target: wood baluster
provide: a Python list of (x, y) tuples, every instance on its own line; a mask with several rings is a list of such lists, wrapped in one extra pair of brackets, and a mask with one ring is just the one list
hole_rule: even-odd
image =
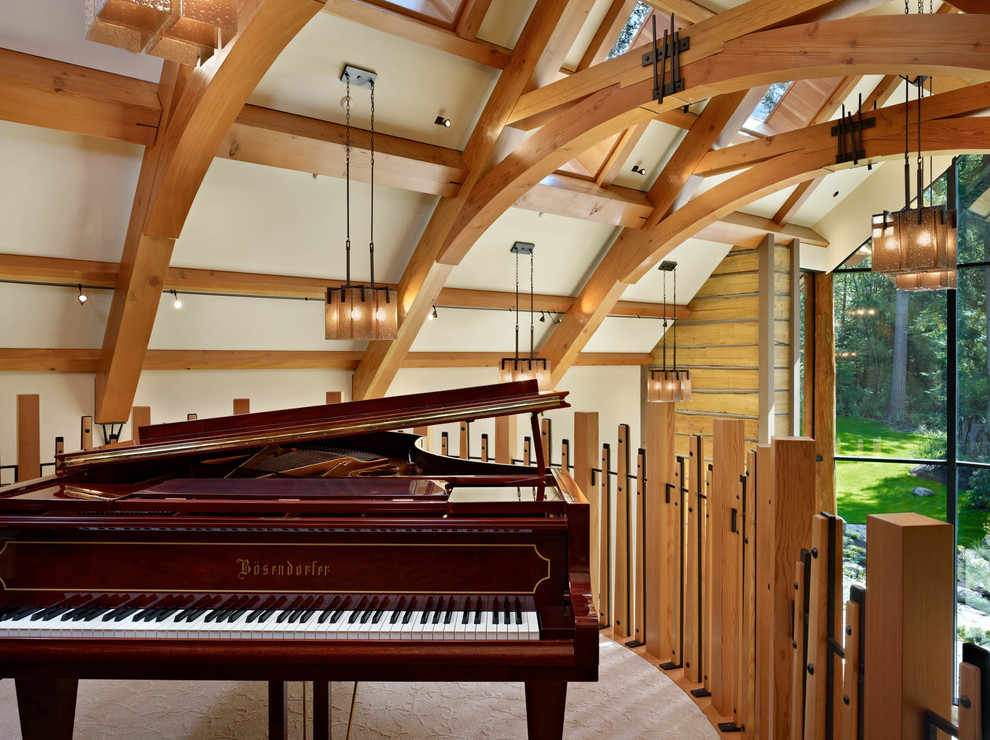
[(589, 564), (590, 568), (591, 592), (597, 608), (600, 614), (600, 605), (598, 600), (600, 576), (599, 539), (599, 487), (593, 470), (597, 462), (598, 452), (598, 412), (575, 412), (574, 417), (575, 451), (574, 470), (574, 479), (589, 501), (590, 533)]
[(427, 452), (432, 451), (432, 441), (431, 426), (417, 426), (413, 428), (413, 433), (419, 435), (422, 439), (422, 448)]
[(602, 448), (600, 482), (601, 495), (600, 500), (600, 540), (599, 545), (600, 565), (599, 588), (599, 608), (600, 624), (607, 627), (611, 624), (612, 592), (612, 572), (611, 563), (612, 541), (611, 512), (611, 479), (610, 475), (611, 451), (609, 444), (603, 444)]
[(863, 647), (863, 627), (865, 616), (865, 590), (854, 585), (850, 591), (850, 600), (846, 602), (846, 619), (843, 672), (843, 693), (841, 735), (842, 740), (859, 740), (861, 736)]
[(22, 482), (37, 478), (41, 476), (40, 445), (40, 396), (36, 394), (18, 394), (16, 398), (17, 418), (17, 481)]
[(81, 420), (80, 450), (88, 451), (93, 449), (93, 421), (92, 416), (82, 416)]
[(470, 441), (469, 422), (463, 421), (459, 423), (459, 458), (466, 460), (470, 459)]
[(532, 462), (532, 441), (530, 436), (524, 436), (523, 455), (523, 464), (526, 466), (531, 466)]
[(790, 740), (802, 740), (804, 728), (803, 716), (808, 648), (808, 613), (809, 609), (811, 556), (810, 551), (802, 549), (794, 571), (792, 611), (793, 615), (791, 638), (792, 653), (791, 668), (791, 684), (789, 695), (791, 705), (789, 715), (790, 721), (789, 736)]
[(632, 531), (636, 532), (635, 562), (634, 579), (631, 579), (633, 609), (630, 623), (632, 639), (625, 644), (629, 647), (637, 647), (645, 644), (645, 612), (646, 594), (650, 588), (656, 588), (656, 584), (647, 584), (645, 571), (646, 523), (646, 482), (645, 477), (646, 469), (645, 450), (641, 447), (637, 452), (636, 481), (636, 505)]
[(441, 433), (441, 454), (444, 456), (449, 456), (449, 433), (445, 431)]
[(481, 434), (481, 459), (484, 463), (489, 461), (489, 451), (488, 446), (489, 442), (487, 434)]
[(702, 576), (703, 545), (701, 520), (704, 515), (702, 503), (705, 494), (703, 444), (701, 435), (695, 435), (691, 438), (689, 488), (686, 512), (686, 529), (684, 563), (684, 619), (683, 624), (685, 677), (694, 684), (703, 681), (702, 664), (702, 633), (703, 627), (702, 596), (703, 589)]
[(628, 479), (629, 463), (628, 437), (629, 426), (621, 423), (618, 429), (616, 453), (616, 470), (615, 493), (616, 500), (615, 553), (615, 591), (613, 633), (617, 640), (631, 635), (629, 623), (631, 594), (630, 581), (630, 508)]

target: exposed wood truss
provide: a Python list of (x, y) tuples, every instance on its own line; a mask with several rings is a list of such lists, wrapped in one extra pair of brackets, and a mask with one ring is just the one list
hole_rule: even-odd
[[(341, 285), (342, 280), (199, 269), (169, 266), (162, 289), (190, 293), (322, 300), (326, 287)], [(113, 288), (117, 281), (118, 267), (117, 263), (8, 254), (0, 254), (0, 279), (19, 283)], [(515, 293), (444, 287), (434, 304), (440, 307), (482, 308), (510, 310), (515, 306)], [(662, 304), (621, 300), (613, 309), (613, 316), (663, 317)], [(574, 297), (538, 294), (534, 298), (534, 310), (555, 313), (567, 312), (573, 302)], [(667, 313), (671, 318), (685, 318), (691, 314), (686, 306), (669, 307)]]
[(145, 152), (95, 382), (95, 420), (99, 423), (127, 420), (155, 317), (174, 241), (178, 237), (193, 200), (220, 143), (256, 85), (283, 48), (323, 5), (315, 0), (258, 0), (245, 6), (240, 16), (241, 29), (229, 44), (196, 70), (179, 70), (166, 62), (159, 91), (166, 117), (154, 145)]
[[(760, 163), (703, 193), (658, 223), (654, 229), (641, 233), (626, 251), (611, 249), (587, 283), (560, 325), (556, 326), (540, 354), (549, 358), (552, 367), (567, 366), (602, 322), (601, 316), (629, 285), (638, 281), (676, 246), (729, 211), (772, 192), (833, 169), (848, 167), (850, 163), (835, 165), (835, 145), (827, 123), (814, 128), (817, 139), (805, 139), (802, 147)], [(924, 127), (922, 149), (927, 152), (990, 151), (990, 119), (958, 117), (928, 121)], [(867, 157), (875, 159), (901, 155), (904, 147), (903, 108), (897, 106), (877, 112), (877, 128), (868, 129), (864, 139)], [(965, 104), (953, 106), (940, 99), (959, 94), (946, 93), (930, 99), (931, 108), (945, 104), (959, 115), (965, 114)], [(970, 109), (983, 105), (982, 100), (970, 101)]]

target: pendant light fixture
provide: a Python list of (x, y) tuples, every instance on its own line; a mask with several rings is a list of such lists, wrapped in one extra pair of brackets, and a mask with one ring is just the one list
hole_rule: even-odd
[[(531, 243), (515, 242), (510, 250), (515, 256), (515, 352), (513, 357), (502, 359), (500, 363), (500, 381), (511, 382), (532, 379), (536, 379), (540, 390), (550, 390), (550, 364), (546, 358), (538, 358), (534, 356), (534, 338), (535, 334), (534, 313), (534, 266), (533, 257), (535, 245)], [(528, 358), (519, 356), (519, 319), (520, 313), (519, 270), (519, 255), (529, 255), (530, 261), (530, 347)]]
[[(913, 83), (905, 76), (905, 141), (904, 174), (905, 205), (903, 210), (893, 213), (883, 212), (872, 217), (872, 271), (886, 275), (902, 290), (930, 290), (956, 288), (957, 242), (956, 212), (944, 206), (924, 206), (924, 176), (921, 129), (922, 117), (921, 113), (923, 78), (918, 76)], [(916, 172), (917, 208), (911, 209), (910, 164), (909, 160), (910, 90), (912, 83), (917, 86), (917, 165)], [(923, 13), (923, 2), (919, 0), (918, 13)], [(907, 0), (905, 0), (905, 13), (909, 12)]]
[[(374, 124), (375, 102), (374, 93), (377, 74), (347, 65), (341, 78), (346, 84), (345, 200), (346, 204), (345, 233), (345, 253), (346, 269), (345, 282), (342, 286), (326, 288), (325, 319), (326, 339), (349, 340), (381, 340), (394, 339), (397, 334), (397, 295), (390, 287), (375, 284), (374, 259)], [(369, 241), (370, 285), (351, 283), (350, 197), (350, 162), (351, 154), (350, 129), (351, 83), (357, 86), (369, 88), (371, 92), (370, 159), (370, 236)]]
[(690, 371), (677, 369), (677, 351), (676, 341), (677, 321), (673, 322), (672, 340), (673, 350), (673, 360), (672, 369), (668, 370), (667, 363), (667, 334), (668, 320), (666, 290), (666, 272), (672, 273), (673, 279), (673, 306), (676, 307), (676, 272), (677, 262), (665, 261), (658, 268), (663, 274), (663, 320), (664, 332), (661, 342), (662, 346), (663, 362), (661, 367), (653, 366), (649, 368), (647, 391), (647, 401), (666, 403), (690, 401), (692, 392)]

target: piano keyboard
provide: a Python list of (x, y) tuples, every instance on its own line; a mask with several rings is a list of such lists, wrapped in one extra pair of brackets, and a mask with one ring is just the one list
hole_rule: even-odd
[(144, 639), (347, 640), (540, 640), (538, 613), (515, 597), (433, 598), (368, 596), (360, 599), (315, 597), (299, 599), (286, 605), (237, 605), (234, 601), (213, 605), (181, 604), (172, 599), (157, 606), (137, 606), (98, 598), (66, 600), (50, 606), (10, 605), (0, 611), (0, 639), (21, 638), (115, 639), (124, 638)]

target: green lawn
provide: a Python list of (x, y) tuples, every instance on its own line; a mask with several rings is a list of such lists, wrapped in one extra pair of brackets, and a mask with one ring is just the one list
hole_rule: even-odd
[[(849, 523), (865, 524), (867, 514), (911, 511), (944, 520), (946, 509), (946, 490), (944, 485), (910, 475), (911, 464), (836, 462), (836, 485), (839, 515)], [(846, 417), (837, 417), (838, 454), (879, 457), (914, 457), (916, 445), (925, 435), (894, 431), (875, 421)], [(984, 528), (990, 513), (967, 508), (964, 504), (966, 493), (960, 493), (959, 544), (969, 546), (982, 539), (985, 533)], [(915, 497), (911, 492), (916, 485), (935, 491), (935, 497)], [(861, 450), (859, 439), (863, 441)]]

